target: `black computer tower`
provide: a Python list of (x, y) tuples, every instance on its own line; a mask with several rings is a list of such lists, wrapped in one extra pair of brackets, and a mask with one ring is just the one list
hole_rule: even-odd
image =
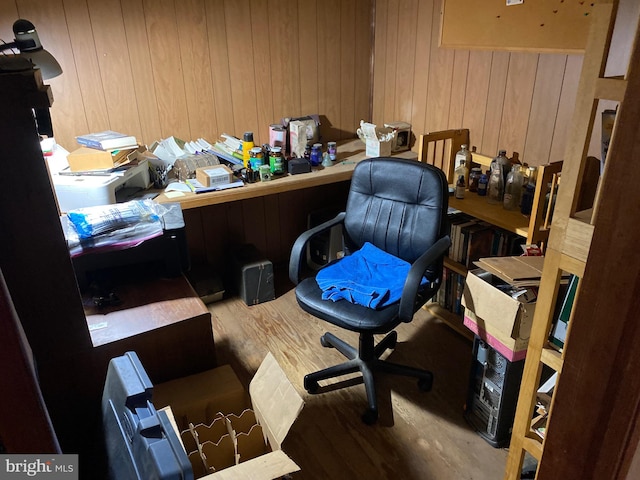
[(511, 362), (488, 344), (476, 336), (473, 345), (473, 358), (470, 375), (468, 396), (464, 416), (468, 422), (488, 443), (497, 448), (508, 446), (512, 430), (519, 390), (524, 367), (524, 359), (517, 361)]
[[(320, 269), (321, 267), (338, 258), (339, 252), (343, 251), (342, 242), (342, 225), (337, 225), (324, 232), (311, 238), (307, 246), (307, 264), (311, 269), (316, 270)], [(308, 228), (313, 228), (335, 217), (339, 212), (333, 209), (325, 209), (317, 211), (311, 212), (308, 217)]]

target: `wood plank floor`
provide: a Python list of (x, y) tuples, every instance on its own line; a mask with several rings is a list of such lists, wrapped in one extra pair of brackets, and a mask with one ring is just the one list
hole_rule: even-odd
[(230, 364), (246, 386), (268, 351), (272, 352), (305, 401), (305, 407), (286, 440), (283, 449), (302, 469), (293, 475), (293, 479), (322, 479), (485, 480), (502, 479), (507, 455), (506, 449), (494, 449), (468, 426), (462, 415), (471, 361), (471, 343), (423, 310), (418, 313), (412, 323), (399, 326), (397, 347), (389, 356), (393, 361), (431, 369), (435, 377), (433, 390), (428, 393), (420, 392), (414, 380), (383, 375), (378, 382), (380, 421), (374, 426), (367, 426), (359, 419), (367, 404), (362, 384), (317, 395), (310, 395), (303, 389), (303, 376), (308, 373), (343, 361), (337, 350), (323, 348), (318, 340), (323, 332), (330, 331), (357, 346), (357, 336), (322, 322), (304, 312), (297, 306), (293, 290), (280, 293), (275, 300), (250, 307), (237, 297), (208, 305), (212, 314), (218, 362)]

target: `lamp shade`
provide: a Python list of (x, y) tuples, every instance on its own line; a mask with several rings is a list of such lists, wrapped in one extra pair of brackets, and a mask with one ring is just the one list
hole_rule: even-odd
[(29, 21), (24, 19), (20, 19), (13, 23), (13, 28), (15, 39), (13, 43), (5, 45), (6, 48), (17, 48), (20, 52), (20, 56), (28, 60), (41, 70), (43, 79), (48, 79), (53, 78), (61, 74), (62, 70), (59, 64), (53, 56), (43, 48), (34, 25)]
[(20, 55), (28, 60), (41, 70), (42, 78), (46, 80), (59, 76), (62, 72), (62, 68), (53, 56), (53, 55), (46, 50), (42, 48), (34, 51), (22, 52)]

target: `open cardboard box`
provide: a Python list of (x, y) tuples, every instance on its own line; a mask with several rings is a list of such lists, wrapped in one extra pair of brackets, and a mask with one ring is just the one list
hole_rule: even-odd
[[(494, 276), (479, 269), (468, 272), (462, 297), (462, 304), (465, 308), (465, 324), (472, 330), (511, 361), (519, 359), (517, 353), (525, 351), (528, 343), (535, 309), (535, 303), (523, 303), (500, 290), (490, 283)], [(507, 348), (505, 352), (497, 342)], [(498, 342), (490, 341), (495, 338)], [(483, 338), (484, 333), (487, 338)]]
[(195, 478), (210, 480), (229, 479), (259, 479), (272, 480), (301, 469), (281, 450), (282, 443), (303, 407), (303, 401), (273, 356), (269, 353), (265, 358), (250, 383), (248, 395), (230, 366), (226, 365), (204, 372), (154, 386), (154, 405), (166, 412), (175, 429), (192, 464)]

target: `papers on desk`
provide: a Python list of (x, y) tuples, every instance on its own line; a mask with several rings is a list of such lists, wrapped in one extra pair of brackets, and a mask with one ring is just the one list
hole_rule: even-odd
[(234, 188), (245, 186), (243, 180), (238, 179), (230, 183), (221, 184), (209, 187), (204, 186), (203, 184), (195, 179), (189, 179), (184, 182), (173, 182), (166, 187), (165, 194), (176, 193), (201, 193), (224, 190)]
[(185, 182), (193, 192), (197, 194), (201, 193), (224, 190), (232, 188), (240, 187), (244, 186), (244, 182), (242, 180), (238, 179), (230, 183), (220, 184), (208, 187), (203, 185), (203, 184), (194, 178), (195, 179), (187, 179)]

